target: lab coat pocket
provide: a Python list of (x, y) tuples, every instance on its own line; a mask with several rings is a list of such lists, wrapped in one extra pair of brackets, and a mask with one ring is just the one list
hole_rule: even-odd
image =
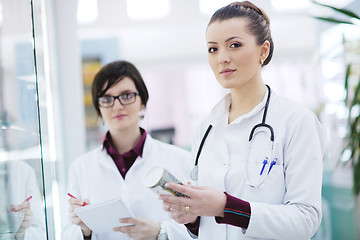
[(269, 160), (263, 160), (262, 162), (248, 163), (246, 167), (246, 178), (247, 184), (251, 186), (252, 187), (257, 187), (261, 185), (264, 181), (267, 175), (268, 168), (268, 164), (267, 161)]
[[(282, 164), (277, 162), (278, 163), (274, 164), (269, 172), (271, 161), (268, 160), (267, 164), (265, 165), (259, 162), (249, 165), (248, 170), (248, 178), (247, 183), (248, 187), (244, 190), (244, 199), (251, 201), (257, 201), (271, 203), (281, 203), (283, 198), (285, 189), (284, 184), (284, 177)], [(264, 167), (262, 174), (260, 174), (263, 168)]]
[(253, 139), (253, 141), (248, 144), (247, 152), (245, 162), (245, 166), (246, 180), (248, 184), (252, 187), (256, 187), (261, 185), (264, 181), (269, 171), (270, 167), (273, 162), (272, 160), (273, 148), (272, 143), (269, 139), (265, 138), (260, 138), (264, 136), (257, 135), (258, 137)]
[(278, 186), (284, 186), (285, 177), (284, 173), (284, 169), (282, 160), (276, 159), (276, 163), (272, 164), (274, 165), (270, 167), (272, 168), (268, 170), (267, 175), (268, 175), (266, 181), (267, 182), (269, 182), (269, 184), (277, 185)]

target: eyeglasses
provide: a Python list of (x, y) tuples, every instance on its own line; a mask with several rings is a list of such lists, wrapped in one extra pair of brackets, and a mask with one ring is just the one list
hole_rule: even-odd
[(115, 100), (118, 99), (121, 104), (124, 105), (128, 105), (134, 103), (136, 100), (136, 96), (139, 95), (139, 92), (129, 92), (116, 96), (105, 96), (99, 97), (97, 98), (99, 106), (101, 107), (108, 108), (114, 106)]

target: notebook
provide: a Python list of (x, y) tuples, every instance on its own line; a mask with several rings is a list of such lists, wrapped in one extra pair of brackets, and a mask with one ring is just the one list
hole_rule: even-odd
[(94, 232), (99, 232), (97, 233), (106, 232), (112, 232), (114, 227), (133, 225), (126, 223), (120, 223), (118, 219), (124, 218), (133, 217), (133, 215), (123, 202), (121, 198), (117, 198), (105, 202), (94, 204), (88, 205), (83, 207), (77, 208), (74, 211), (87, 226)]

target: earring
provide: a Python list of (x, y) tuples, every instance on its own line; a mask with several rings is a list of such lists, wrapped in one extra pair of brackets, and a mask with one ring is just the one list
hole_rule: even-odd
[(105, 123), (102, 117), (98, 117), (98, 121), (103, 127), (105, 124)]
[(260, 59), (260, 65), (263, 65), (264, 61), (263, 59)]
[(139, 119), (140, 120), (144, 119), (145, 113), (145, 109), (141, 109), (143, 110), (140, 110), (139, 115), (138, 113)]

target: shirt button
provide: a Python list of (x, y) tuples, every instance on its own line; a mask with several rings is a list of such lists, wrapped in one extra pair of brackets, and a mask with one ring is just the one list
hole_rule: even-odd
[(124, 168), (122, 168), (122, 170), (124, 173), (126, 169)]

